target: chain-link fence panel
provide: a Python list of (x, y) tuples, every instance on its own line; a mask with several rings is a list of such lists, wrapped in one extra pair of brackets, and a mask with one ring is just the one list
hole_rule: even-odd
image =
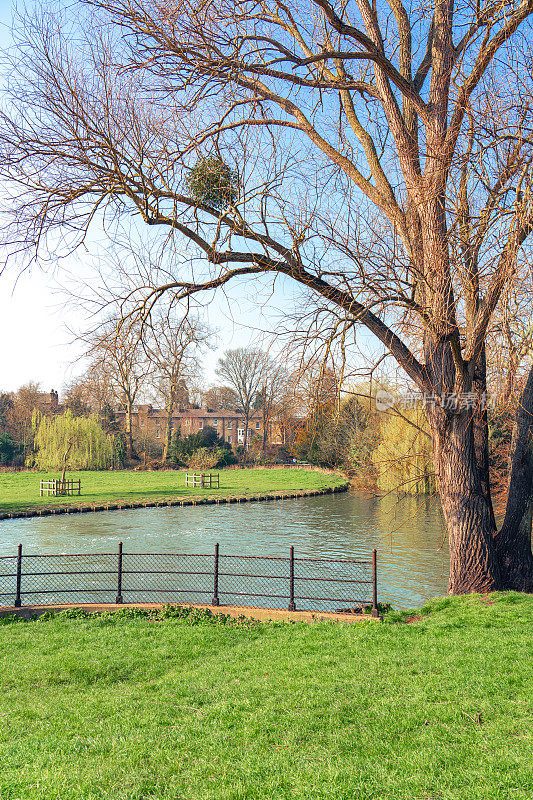
[(351, 609), (372, 603), (373, 581), (373, 562), (357, 560), (304, 559), (297, 558), (294, 563), (294, 596), (296, 607), (301, 610), (338, 611), (342, 609)]
[(0, 606), (10, 606), (14, 605), (16, 596), (17, 562), (17, 556), (2, 556), (0, 559)]
[(255, 607), (286, 607), (289, 601), (289, 559), (285, 557), (237, 556), (219, 554), (219, 565), (218, 594), (221, 605), (235, 605)]
[(21, 594), (22, 605), (34, 604), (73, 603), (115, 603), (117, 591), (117, 554), (70, 554), (68, 555), (22, 555)]
[(247, 556), (220, 554), (218, 544), (213, 554), (175, 554), (123, 553), (121, 544), (117, 553), (99, 554), (21, 555), (19, 577), (17, 573), (19, 561), (17, 556), (0, 557), (0, 605), (10, 606), (15, 604), (19, 580), (21, 604), (148, 602), (175, 603), (199, 603), (319, 611), (351, 611), (375, 601), (375, 567), (372, 561), (304, 558), (294, 558), (293, 548), (287, 557)]
[(132, 554), (122, 553), (122, 597), (124, 602), (204, 603), (210, 603), (214, 593), (214, 554)]

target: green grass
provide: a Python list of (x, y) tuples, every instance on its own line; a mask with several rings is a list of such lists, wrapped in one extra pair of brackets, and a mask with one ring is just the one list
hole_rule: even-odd
[(43, 621), (0, 624), (0, 800), (366, 800), (528, 800), (533, 794), (531, 763), (532, 649), (533, 597), (515, 594), (485, 597), (472, 596), (434, 602), (425, 608), (419, 621), (404, 625), (392, 614), (384, 624), (215, 623), (196, 612), (184, 619), (109, 615), (94, 619), (57, 617)]
[(303, 470), (283, 469), (261, 470), (248, 469), (220, 471), (220, 489), (199, 489), (185, 488), (185, 471), (86, 471), (68, 473), (69, 478), (80, 478), (82, 482), (82, 496), (68, 499), (61, 497), (39, 497), (39, 480), (58, 477), (57, 473), (32, 472), (0, 473), (0, 513), (79, 504), (101, 504), (145, 500), (149, 501), (171, 499), (175, 500), (192, 496), (221, 496), (283, 491), (290, 492), (304, 489), (313, 490), (337, 486), (345, 481), (341, 476)]

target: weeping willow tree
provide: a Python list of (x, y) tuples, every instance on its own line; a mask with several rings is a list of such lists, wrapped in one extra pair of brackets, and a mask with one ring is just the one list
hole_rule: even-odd
[(430, 434), (424, 410), (420, 407), (403, 409), (401, 414), (391, 411), (387, 422), (382, 429), (382, 440), (372, 454), (372, 461), (377, 471), (377, 484), (380, 489), (387, 491), (398, 491), (408, 494), (431, 493), (435, 492), (435, 483)]
[(106, 434), (95, 416), (85, 417), (75, 417), (68, 409), (65, 413), (51, 418), (37, 415), (33, 418), (36, 429), (34, 444), (34, 451), (27, 461), (28, 466), (33, 466), (46, 471), (61, 470), (63, 477), (67, 469), (86, 470), (106, 469), (113, 465), (117, 451), (116, 437)]

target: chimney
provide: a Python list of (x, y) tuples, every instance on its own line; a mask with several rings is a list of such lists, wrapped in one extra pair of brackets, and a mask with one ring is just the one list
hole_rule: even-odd
[(53, 388), (50, 393), (50, 408), (53, 409), (57, 409), (58, 407), (58, 394)]

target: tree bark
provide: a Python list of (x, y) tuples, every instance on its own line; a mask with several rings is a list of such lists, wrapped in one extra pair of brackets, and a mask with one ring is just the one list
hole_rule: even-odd
[(468, 383), (468, 375), (458, 375), (450, 341), (442, 341), (426, 347), (426, 360), (430, 385), (434, 388), (436, 398), (425, 404), (432, 435), (436, 482), (447, 527), (450, 553), (450, 574), (448, 590), (450, 594), (485, 593), (501, 588), (500, 569), (494, 546), (490, 504), (485, 495), (481, 483), (476, 451), (474, 413), (463, 404), (461, 395), (472, 388)]
[(519, 401), (513, 435), (510, 460), (511, 466), (505, 519), (501, 529), (495, 539), (495, 547), (499, 561), (504, 588), (533, 593), (533, 560), (531, 539), (533, 511), (533, 366)]
[(448, 531), (450, 552), (450, 574), (448, 590), (450, 594), (463, 594), (472, 592), (485, 593), (501, 588), (500, 570), (494, 547), (490, 509), (482, 489), (476, 460), (472, 414), (468, 409), (450, 413), (436, 404), (428, 412), (433, 433), (436, 479)]

